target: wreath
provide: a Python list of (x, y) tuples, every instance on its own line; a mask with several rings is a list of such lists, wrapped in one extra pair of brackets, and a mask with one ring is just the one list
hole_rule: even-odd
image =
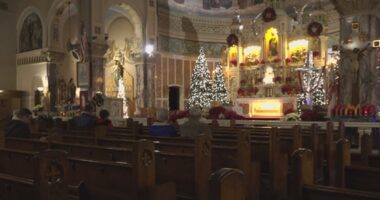
[(309, 24), (307, 29), (308, 33), (311, 37), (316, 37), (320, 36), (321, 32), (322, 34), (323, 28), (323, 27), (321, 23), (317, 22), (314, 21)]
[(266, 22), (270, 22), (276, 19), (277, 14), (276, 13), (274, 9), (270, 7), (266, 8), (263, 12), (263, 21)]

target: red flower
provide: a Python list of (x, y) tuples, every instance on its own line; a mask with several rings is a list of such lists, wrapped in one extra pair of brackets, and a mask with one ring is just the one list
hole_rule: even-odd
[(318, 51), (313, 51), (313, 57), (319, 57), (320, 56), (320, 52)]
[(285, 62), (288, 63), (292, 62), (292, 59), (291, 58), (287, 58), (286, 57)]
[(241, 88), (239, 88), (238, 91), (238, 96), (244, 96), (245, 92), (245, 90)]
[(237, 64), (237, 60), (231, 60), (230, 63), (236, 66)]
[(256, 65), (257, 65), (261, 62), (257, 59), (256, 59), (253, 64)]
[(258, 92), (258, 88), (256, 87), (251, 87), (250, 89), (249, 87), (248, 93), (251, 94), (257, 95), (255, 94)]
[(281, 76), (277, 76), (274, 78), (274, 82), (276, 82), (281, 83), (282, 79), (282, 77)]
[(267, 63), (266, 62), (263, 58), (260, 63), (263, 64)]
[(289, 83), (293, 80), (292, 79), (291, 77), (286, 77), (285, 81), (287, 82), (285, 83)]
[(281, 59), (280, 58), (276, 58), (272, 60), (273, 63), (277, 63), (281, 62)]

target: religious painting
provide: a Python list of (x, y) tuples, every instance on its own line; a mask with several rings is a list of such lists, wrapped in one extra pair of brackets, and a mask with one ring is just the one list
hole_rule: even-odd
[(24, 52), (42, 48), (42, 39), (43, 33), (42, 24), (40, 19), (37, 14), (33, 13), (26, 18), (23, 23), (19, 38), (19, 50), (20, 52)]
[(78, 87), (88, 87), (90, 82), (90, 68), (89, 63), (77, 63), (77, 83)]
[(309, 41), (305, 39), (299, 39), (301, 40), (296, 40), (289, 42), (289, 58), (290, 58), (292, 62), (304, 62), (305, 58), (306, 58), (309, 45)]
[(250, 46), (244, 49), (244, 60), (246, 64), (251, 65), (257, 65), (259, 62), (261, 55), (261, 47), (256, 45), (252, 46)]
[(272, 27), (267, 30), (265, 34), (266, 50), (266, 54), (267, 58), (271, 58), (276, 57), (279, 55), (279, 41), (278, 30)]

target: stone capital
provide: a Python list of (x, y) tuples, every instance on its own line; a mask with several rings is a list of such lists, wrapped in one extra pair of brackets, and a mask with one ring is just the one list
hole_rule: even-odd
[(91, 51), (93, 56), (98, 57), (103, 57), (107, 51), (108, 47), (109, 48), (108, 44), (104, 42), (94, 41), (92, 42), (91, 43)]

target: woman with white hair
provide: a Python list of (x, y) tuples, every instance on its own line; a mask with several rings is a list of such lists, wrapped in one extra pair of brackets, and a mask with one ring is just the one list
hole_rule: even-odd
[(168, 121), (168, 112), (166, 109), (162, 109), (162, 108), (158, 110), (156, 114), (156, 122), (153, 123), (149, 130), (151, 136), (177, 136), (176, 130), (174, 126), (171, 125)]
[(200, 108), (201, 107), (195, 106), (191, 108), (190, 109), (189, 116), (189, 120), (182, 125), (180, 127), (180, 135), (184, 137), (189, 137), (193, 138), (201, 134), (210, 135), (211, 137), (211, 131), (208, 125), (209, 124), (203, 123), (200, 121), (201, 119), (202, 112)]

